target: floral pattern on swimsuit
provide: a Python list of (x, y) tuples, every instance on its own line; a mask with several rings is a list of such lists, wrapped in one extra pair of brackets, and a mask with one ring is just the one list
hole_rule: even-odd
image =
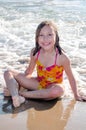
[(37, 62), (37, 72), (38, 80), (40, 84), (39, 90), (41, 88), (46, 88), (50, 85), (54, 83), (62, 83), (63, 79), (63, 69), (64, 71), (63, 66), (58, 66), (55, 64), (51, 66), (45, 68), (37, 58), (36, 64)]

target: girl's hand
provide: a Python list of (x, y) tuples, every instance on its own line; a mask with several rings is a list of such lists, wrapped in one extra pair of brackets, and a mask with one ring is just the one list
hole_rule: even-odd
[(86, 102), (86, 96), (83, 95), (82, 97), (82, 95), (78, 95), (78, 96), (74, 98), (78, 101)]

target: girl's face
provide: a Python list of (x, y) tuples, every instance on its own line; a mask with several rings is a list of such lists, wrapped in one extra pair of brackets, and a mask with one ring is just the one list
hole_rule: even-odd
[(56, 40), (56, 35), (53, 27), (48, 25), (45, 25), (41, 30), (38, 37), (38, 42), (39, 46), (45, 50), (48, 50), (54, 48), (54, 47)]

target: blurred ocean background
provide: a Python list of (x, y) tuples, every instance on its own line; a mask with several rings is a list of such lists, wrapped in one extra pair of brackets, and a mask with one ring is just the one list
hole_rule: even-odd
[[(0, 87), (1, 89), (4, 83), (3, 76), (4, 71), (8, 69), (8, 68), (12, 68), (17, 70), (24, 71), (28, 63), (30, 51), (34, 46), (35, 44), (35, 31), (39, 23), (44, 20), (53, 20), (56, 22), (58, 29), (60, 39), (60, 43), (62, 47), (70, 58), (71, 59), (71, 63), (75, 77), (77, 81), (78, 86), (81, 91), (86, 93), (86, 0), (0, 0)], [(69, 84), (65, 75), (65, 82), (66, 86)]]

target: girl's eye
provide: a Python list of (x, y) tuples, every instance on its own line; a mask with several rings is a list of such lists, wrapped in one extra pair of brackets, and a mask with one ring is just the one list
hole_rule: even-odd
[(54, 34), (49, 34), (47, 35), (52, 36)]
[(39, 37), (42, 37), (44, 35), (40, 34)]
[[(52, 36), (54, 34), (48, 34), (48, 36)], [(41, 36), (45, 36), (42, 34), (38, 35)]]

